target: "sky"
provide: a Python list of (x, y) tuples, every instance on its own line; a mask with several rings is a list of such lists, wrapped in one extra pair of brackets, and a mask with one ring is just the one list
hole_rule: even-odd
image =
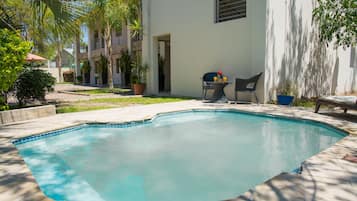
[(86, 25), (82, 25), (81, 28), (82, 33), (82, 37), (83, 43), (84, 41), (87, 45), (88, 43), (88, 39), (89, 41), (88, 36), (88, 31), (89, 31), (87, 26)]

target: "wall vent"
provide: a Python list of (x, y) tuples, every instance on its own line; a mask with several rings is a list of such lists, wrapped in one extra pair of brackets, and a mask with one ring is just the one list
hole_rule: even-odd
[(236, 19), (242, 18), (246, 17), (246, 0), (216, 0), (216, 23), (218, 23)]

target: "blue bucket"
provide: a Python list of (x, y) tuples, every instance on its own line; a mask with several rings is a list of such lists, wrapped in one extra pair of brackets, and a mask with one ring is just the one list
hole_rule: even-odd
[(295, 96), (280, 95), (277, 96), (278, 104), (281, 105), (291, 105), (292, 101), (293, 103), (294, 97)]

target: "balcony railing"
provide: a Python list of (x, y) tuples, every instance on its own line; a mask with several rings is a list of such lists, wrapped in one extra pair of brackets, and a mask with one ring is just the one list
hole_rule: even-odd
[(143, 38), (142, 34), (137, 34), (136, 36), (132, 37), (132, 40), (135, 41), (141, 41)]

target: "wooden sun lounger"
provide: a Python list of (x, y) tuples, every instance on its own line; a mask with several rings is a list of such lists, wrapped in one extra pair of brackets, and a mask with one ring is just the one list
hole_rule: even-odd
[(355, 96), (327, 96), (329, 97), (324, 97), (320, 98), (316, 101), (315, 112), (316, 113), (318, 113), (319, 110), (321, 105), (332, 105), (337, 107), (341, 107), (344, 111), (346, 114), (348, 109), (357, 110), (357, 97)]

